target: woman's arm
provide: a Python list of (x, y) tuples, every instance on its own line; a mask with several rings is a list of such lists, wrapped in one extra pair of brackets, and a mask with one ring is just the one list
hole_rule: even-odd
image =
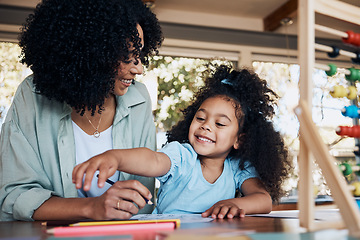
[(241, 217), (245, 217), (245, 214), (268, 213), (272, 210), (272, 200), (269, 194), (266, 190), (262, 182), (257, 178), (251, 178), (244, 181), (241, 188), (244, 196), (240, 198), (234, 198), (220, 201), (215, 204), (201, 215), (204, 217), (212, 216), (214, 218), (232, 218), (237, 216)]
[[(135, 180), (129, 180), (127, 181), (118, 181), (102, 195), (98, 197), (80, 198), (62, 198), (53, 196), (46, 201), (34, 212), (33, 217), (34, 220), (73, 220), (90, 219), (99, 220), (122, 219), (129, 219), (133, 214), (137, 214), (139, 210), (143, 208), (146, 204), (144, 198), (151, 200), (152, 196), (149, 190), (139, 182)], [(138, 206), (137, 208), (134, 203)]]
[(169, 157), (163, 153), (153, 151), (147, 148), (137, 148), (133, 149), (116, 149), (107, 151), (102, 154), (98, 155), (79, 165), (75, 166), (72, 176), (73, 181), (78, 189), (81, 188), (84, 174), (85, 176), (83, 189), (87, 192), (90, 188), (92, 178), (97, 170), (99, 170), (99, 176), (98, 185), (100, 188), (104, 186), (106, 179), (114, 174), (118, 170), (132, 174), (150, 177), (155, 177), (164, 175), (169, 171), (171, 164)]

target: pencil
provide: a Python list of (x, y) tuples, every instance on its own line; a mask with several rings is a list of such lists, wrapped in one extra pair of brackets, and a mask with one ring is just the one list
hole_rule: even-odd
[(74, 223), (69, 225), (70, 226), (88, 226), (107, 225), (126, 224), (138, 224), (155, 223), (168, 222), (172, 222), (175, 224), (175, 228), (179, 228), (180, 226), (180, 219), (157, 219), (155, 220), (131, 220), (111, 221), (87, 221)]
[[(154, 205), (152, 201), (148, 199), (147, 199), (144, 197), (143, 197), (147, 204), (150, 205)], [(109, 179), (106, 179), (106, 183), (110, 184), (111, 185), (115, 184), (116, 183)], [(99, 174), (97, 174), (97, 177), (99, 177)]]
[(130, 234), (135, 232), (137, 233), (143, 231), (143, 232), (147, 231), (149, 232), (169, 230), (175, 230), (175, 222), (162, 222), (160, 223), (133, 224), (104, 225), (90, 226), (80, 226), (58, 227), (53, 228), (47, 230), (47, 233), (52, 234), (55, 236), (102, 236), (107, 235), (126, 234)]

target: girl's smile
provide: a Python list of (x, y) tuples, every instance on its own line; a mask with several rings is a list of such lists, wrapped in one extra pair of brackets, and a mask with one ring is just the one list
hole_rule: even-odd
[(214, 143), (216, 142), (206, 137), (202, 136), (196, 136), (196, 139), (200, 142), (210, 143)]

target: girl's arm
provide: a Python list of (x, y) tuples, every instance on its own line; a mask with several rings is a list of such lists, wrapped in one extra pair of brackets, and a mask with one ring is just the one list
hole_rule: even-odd
[(152, 177), (162, 176), (168, 172), (171, 166), (171, 162), (168, 156), (163, 153), (153, 151), (147, 148), (135, 148), (133, 149), (116, 149), (110, 150), (98, 155), (79, 165), (75, 166), (72, 176), (73, 181), (78, 189), (81, 188), (83, 177), (85, 174), (83, 190), (87, 191), (90, 189), (91, 181), (96, 171), (99, 170), (99, 174), (98, 185), (100, 188), (104, 186), (106, 179), (114, 174), (117, 170), (137, 175)]
[(245, 214), (268, 213), (272, 210), (272, 200), (269, 194), (266, 190), (262, 182), (257, 178), (250, 178), (243, 182), (242, 187), (242, 192), (245, 196), (238, 198), (234, 198), (220, 201), (215, 204), (210, 208), (203, 213), (202, 216), (206, 217), (210, 216), (214, 218), (232, 218), (237, 216), (241, 217), (245, 217)]

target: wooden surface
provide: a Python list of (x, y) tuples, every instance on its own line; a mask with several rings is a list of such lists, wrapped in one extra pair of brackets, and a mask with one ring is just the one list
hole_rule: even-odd
[[(319, 237), (318, 233), (306, 233), (304, 229), (299, 227), (299, 221), (295, 218), (284, 218), (256, 217), (247, 216), (242, 219), (237, 218), (232, 220), (216, 220), (212, 222), (204, 223), (187, 223), (181, 224), (181, 228), (169, 233), (139, 233), (132, 236), (107, 236), (106, 239), (171, 239), (225, 239), (229, 240), (234, 238), (239, 239), (255, 240), (264, 239), (288, 239), (289, 235), (298, 237), (298, 239), (313, 239), (314, 234)], [(51, 221), (51, 226), (47, 226), (40, 222), (0, 222), (0, 239), (59, 239), (45, 233), (46, 229), (54, 227), (54, 225), (59, 225), (59, 223), (55, 224)], [(83, 237), (80, 239), (105, 239), (105, 237)], [(62, 226), (70, 223), (62, 222)], [(337, 233), (344, 235), (343, 231)], [(70, 240), (76, 238), (65, 238)], [(244, 234), (248, 236), (241, 236)]]

